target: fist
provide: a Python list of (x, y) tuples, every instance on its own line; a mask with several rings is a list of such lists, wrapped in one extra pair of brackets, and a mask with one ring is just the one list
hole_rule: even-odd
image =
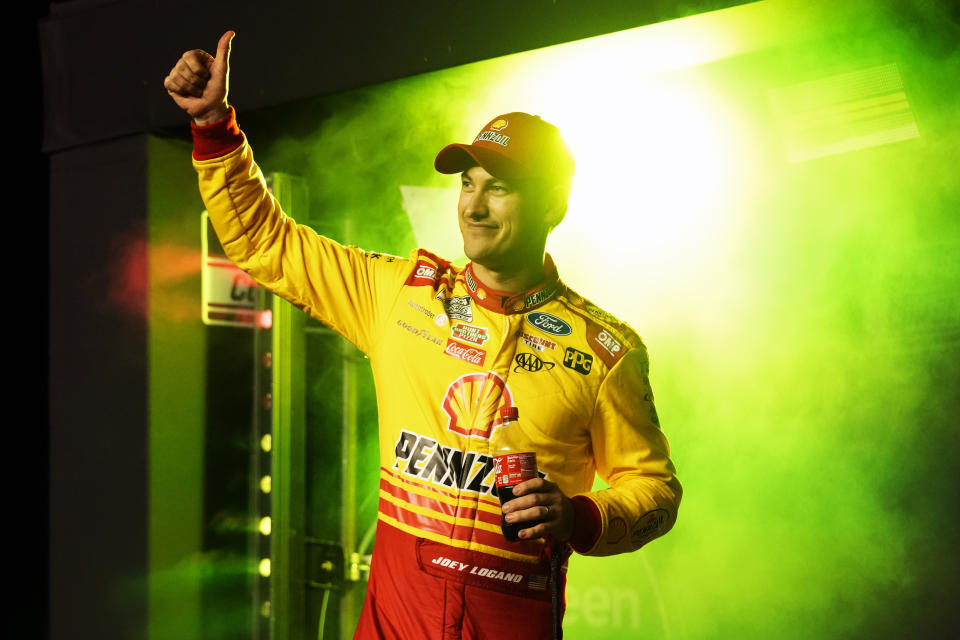
[(200, 49), (186, 51), (164, 80), (164, 87), (177, 105), (189, 114), (197, 125), (201, 126), (215, 122), (226, 116), (228, 112), (227, 94), (228, 90), (229, 61), (231, 42), (235, 34), (232, 30), (222, 35), (217, 46), (216, 58)]

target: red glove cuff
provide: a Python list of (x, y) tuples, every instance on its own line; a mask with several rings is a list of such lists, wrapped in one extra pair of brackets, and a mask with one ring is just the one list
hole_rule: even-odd
[(207, 160), (222, 156), (238, 148), (244, 142), (244, 136), (237, 125), (235, 109), (230, 105), (228, 115), (219, 121), (203, 126), (198, 126), (191, 120), (190, 124), (194, 142), (193, 158), (197, 160)]
[(574, 531), (568, 543), (576, 552), (583, 553), (589, 551), (596, 543), (600, 536), (602, 528), (602, 519), (598, 508), (594, 502), (585, 496), (579, 495), (571, 498), (574, 510)]

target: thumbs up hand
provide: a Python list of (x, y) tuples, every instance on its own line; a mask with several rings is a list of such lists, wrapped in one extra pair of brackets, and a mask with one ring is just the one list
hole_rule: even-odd
[(187, 112), (199, 127), (225, 118), (228, 113), (227, 95), (228, 91), (229, 61), (231, 42), (235, 33), (228, 30), (219, 40), (215, 57), (199, 49), (187, 51), (176, 64), (164, 81), (164, 87), (177, 105)]

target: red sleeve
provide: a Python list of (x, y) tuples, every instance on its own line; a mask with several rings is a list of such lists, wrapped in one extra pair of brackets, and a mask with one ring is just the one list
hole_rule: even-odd
[(582, 496), (575, 496), (571, 499), (574, 509), (574, 531), (567, 543), (576, 551), (582, 553), (590, 550), (595, 544), (600, 535), (602, 528), (601, 516), (598, 508), (591, 499)]
[(228, 115), (217, 122), (202, 126), (198, 126), (191, 120), (191, 127), (194, 143), (193, 157), (197, 160), (208, 160), (222, 156), (238, 148), (244, 142), (244, 137), (237, 124), (235, 110), (230, 105)]

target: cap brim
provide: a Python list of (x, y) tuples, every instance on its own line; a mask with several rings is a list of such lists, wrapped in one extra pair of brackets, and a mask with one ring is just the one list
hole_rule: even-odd
[(446, 174), (460, 173), (478, 164), (495, 177), (506, 179), (513, 179), (527, 177), (527, 172), (520, 165), (499, 153), (490, 149), (473, 145), (457, 144), (446, 145), (438, 154), (435, 160), (435, 167), (438, 172)]

